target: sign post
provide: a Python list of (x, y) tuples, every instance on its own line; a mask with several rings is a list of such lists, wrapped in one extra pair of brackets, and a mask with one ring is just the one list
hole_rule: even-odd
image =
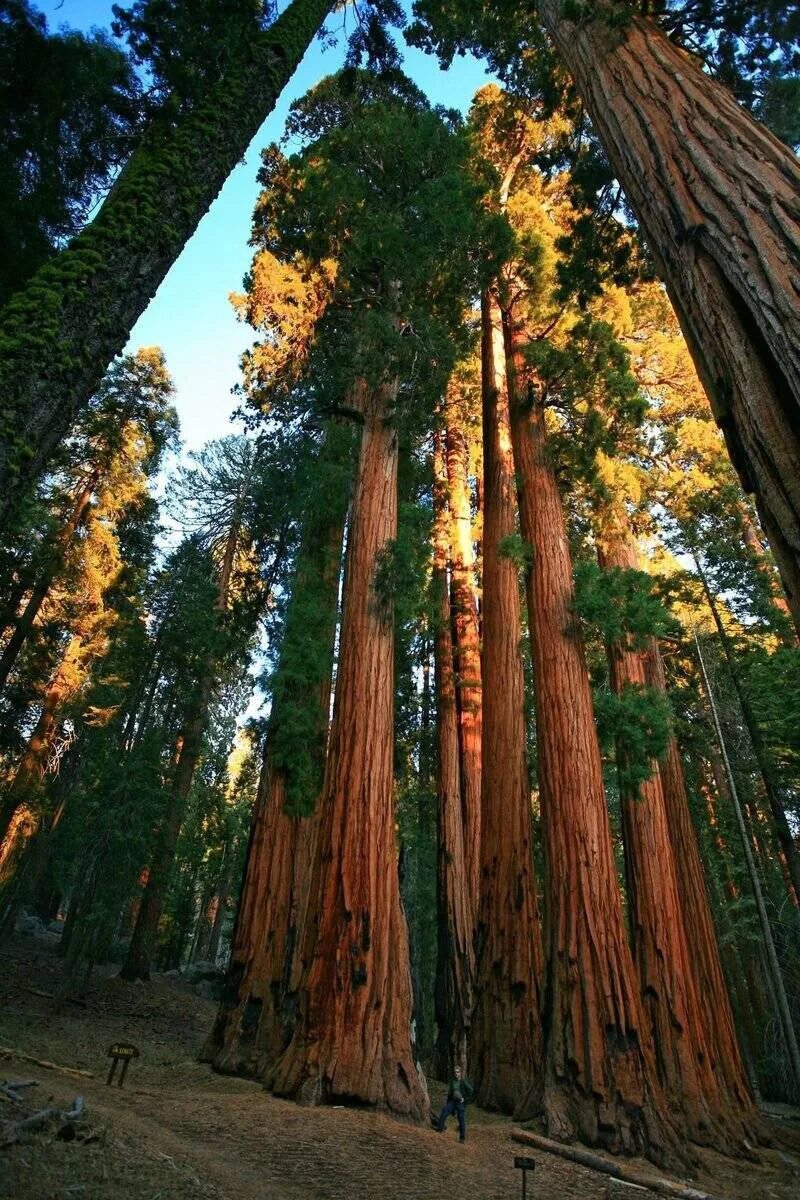
[(536, 1166), (536, 1160), (529, 1157), (515, 1156), (514, 1163), (514, 1168), (522, 1170), (522, 1200), (527, 1200), (527, 1170), (533, 1171)]
[(113, 1043), (109, 1048), (107, 1054), (113, 1059), (106, 1082), (110, 1086), (115, 1076), (118, 1064), (122, 1063), (121, 1069), (118, 1080), (118, 1086), (122, 1087), (131, 1059), (139, 1057), (139, 1050), (131, 1044), (121, 1043)]

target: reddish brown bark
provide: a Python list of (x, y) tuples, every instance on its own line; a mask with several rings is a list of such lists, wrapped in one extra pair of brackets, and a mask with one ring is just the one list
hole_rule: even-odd
[(545, 414), (532, 383), (525, 378), (519, 330), (506, 313), (506, 342), (511, 362), (511, 424), (523, 536), (532, 548), (532, 565), (528, 578), (528, 601), (534, 670), (542, 828), (547, 876), (547, 1029), (542, 1097), (548, 1133), (563, 1141), (573, 1137), (623, 1153), (644, 1152), (658, 1160), (669, 1150), (672, 1136), (662, 1117), (666, 1102), (660, 1092), (648, 1026), (641, 1010), (636, 974), (627, 937), (615, 867), (589, 679), (582, 642), (572, 617), (573, 583), (566, 524), (557, 482), (548, 454)]
[(407, 932), (400, 897), (394, 823), (393, 768), (394, 636), (390, 601), (376, 593), (375, 578), (381, 555), (396, 535), (398, 442), (389, 418), (397, 385), (364, 396), (360, 458), (349, 531), (337, 684), (324, 787), (321, 800), (318, 849), (314, 860), (301, 953), (303, 968), (296, 992), (298, 1017), (291, 1043), (278, 1063), (270, 1083), (273, 1092), (317, 1103), (336, 1101), (375, 1105), (416, 1119), (427, 1115), (429, 1100), (413, 1059), (411, 1042), (412, 998)]
[(298, 917), (304, 888), (308, 883), (314, 817), (288, 816), (285, 811), (285, 777), (273, 767), (267, 745), (260, 779), (241, 901), (233, 941), (232, 957), (223, 1002), (205, 1056), (219, 1071), (262, 1078), (285, 1049), (291, 1027), (285, 1009), (287, 977), (298, 932)]
[(70, 681), (76, 656), (80, 654), (82, 643), (78, 636), (71, 639), (61, 663), (46, 689), (38, 721), (30, 737), (13, 779), (7, 789), (0, 806), (0, 936), (11, 931), (27, 882), (23, 876), (22, 866), (30, 848), (41, 831), (43, 811), (40, 793), (49, 758), (61, 724), (64, 705), (73, 691)]
[(516, 530), (515, 487), (501, 329), (498, 310), (487, 295), (482, 300), (482, 366), (484, 465), (483, 606), (483, 760), (480, 903), (476, 942), (477, 970), (476, 999), (471, 1036), (471, 1070), (481, 1104), (508, 1112), (527, 1112), (526, 1103), (541, 1069), (542, 1042), (540, 1010), (542, 951), (532, 845), (532, 819), (524, 718), (524, 678), (520, 646), (521, 610), (518, 571), (514, 560), (501, 553), (501, 542)]
[[(666, 810), (670, 842), (677, 866), (678, 890), (686, 930), (690, 940), (692, 967), (707, 1028), (708, 1043), (719, 1084), (751, 1122), (752, 1095), (741, 1056), (720, 954), (697, 836), (690, 812), (678, 740), (673, 736), (659, 768)], [(646, 683), (666, 695), (666, 681), (662, 659), (657, 643), (648, 646), (645, 656)]]
[(461, 769), (453, 630), (448, 575), (448, 561), (451, 550), (451, 515), (448, 511), (448, 473), (441, 431), (436, 431), (434, 445), (434, 517), (432, 586), (437, 607), (434, 646), (436, 705), (437, 763), (436, 771), (438, 852), (437, 875), (437, 962), (435, 988), (435, 1009), (437, 1026), (436, 1073), (438, 1078), (450, 1078), (456, 1063), (466, 1072), (466, 1049), (472, 1009), (475, 966), (473, 941), (474, 929), (474, 903), (465, 852), (465, 825), (462, 808)]
[[(693, 894), (693, 901), (704, 903), (705, 913), (695, 914), (685, 905), (685, 866), (677, 851), (688, 854), (687, 869), (697, 866), (684, 839), (691, 830), (670, 827), (664, 782), (658, 762), (651, 763), (651, 776), (636, 787), (623, 783), (620, 789), (628, 898), (635, 962), (638, 969), (644, 1014), (649, 1023), (659, 1077), (665, 1095), (684, 1121), (692, 1141), (737, 1149), (753, 1131), (746, 1123), (755, 1113), (744, 1074), (726, 992), (721, 977), (722, 993), (713, 997), (724, 1006), (718, 1024), (694, 964), (718, 962), (716, 939), (700, 874), (701, 895)], [(647, 652), (630, 641), (618, 641), (608, 647), (612, 687), (619, 694), (630, 688), (648, 687)], [(612, 514), (605, 512), (599, 537), (598, 557), (603, 570), (638, 570), (635, 542)], [(704, 937), (711, 940), (709, 947), (699, 944)]]
[[(308, 753), (322, 780), (328, 729), (343, 535), (348, 495), (346, 487), (306, 514), (302, 543), (295, 572), (278, 677), (286, 670), (287, 648), (309, 637), (319, 644), (318, 678), (302, 678), (276, 689), (252, 821), (241, 894), (233, 933), (231, 958), (221, 1008), (203, 1055), (219, 1071), (263, 1077), (289, 1043), (294, 1015), (286, 996), (297, 988), (293, 981), (307, 896), (317, 828), (316, 796), (308, 797), (313, 815), (291, 815), (286, 810), (286, 773), (275, 761), (275, 736), (286, 716), (281, 710), (282, 699), (310, 706), (309, 726), (314, 731)], [(341, 466), (338, 434), (326, 440), (322, 453)]]
[(481, 766), (482, 706), (480, 639), (475, 581), (475, 554), (473, 544), (468, 437), (450, 396), (445, 406), (446, 429), (446, 468), (450, 522), (450, 552), (453, 640), (460, 764), (460, 785), (467, 875), (474, 922), (477, 915), (480, 863)]
[(779, 533), (776, 555), (793, 611), (800, 617), (800, 307), (797, 302), (797, 258), (800, 247), (800, 166), (794, 153), (737, 104), (725, 87), (701, 69), (700, 62), (673, 44), (653, 22), (634, 16), (623, 26), (612, 27), (603, 13), (578, 24), (564, 16), (561, 0), (539, 0), (538, 14), (575, 84), (646, 237), (745, 488), (755, 492), (769, 538)]
[[(707, 602), (712, 615), (755, 756), (773, 821), (774, 829), (784, 856), (790, 879), (789, 893), (796, 908), (800, 903), (800, 854), (787, 818), (783, 797), (782, 781), (773, 753), (763, 734), (740, 674), (736, 653), (724, 623), (717, 600), (712, 591), (698, 558), (695, 554), (695, 563)], [(751, 828), (755, 834), (755, 822), (751, 820)]]

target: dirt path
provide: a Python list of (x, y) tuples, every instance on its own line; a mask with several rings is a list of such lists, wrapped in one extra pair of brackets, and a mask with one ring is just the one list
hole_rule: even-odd
[[(509, 1200), (521, 1193), (509, 1121), (472, 1109), (467, 1144), (459, 1145), (454, 1127), (444, 1135), (360, 1109), (305, 1109), (270, 1097), (253, 1083), (217, 1076), (196, 1061), (197, 1051), (212, 1022), (215, 1006), (178, 984), (160, 979), (146, 986), (125, 984), (112, 977), (98, 979), (85, 996), (85, 1007), (68, 1003), (56, 1013), (51, 1000), (34, 992), (54, 992), (60, 964), (53, 952), (20, 940), (0, 958), (0, 1043), (58, 1063), (93, 1071), (94, 1078), (80, 1080), (35, 1068), (17, 1059), (0, 1060), (0, 1079), (25, 1076), (39, 1079), (35, 1107), (44, 1106), (51, 1094), (66, 1108), (78, 1090), (85, 1096), (89, 1117), (86, 1129), (96, 1140), (63, 1142), (48, 1134), (0, 1152), (0, 1197), (24, 1197), (28, 1200), (189, 1200), (431, 1200), (460, 1194), (479, 1200)], [(800, 1192), (800, 1162), (771, 1152), (763, 1164), (755, 1167), (709, 1156), (702, 1175), (709, 1189), (735, 1200), (794, 1200)], [(532, 1200), (604, 1200), (606, 1178), (546, 1155), (534, 1154), (538, 1162)], [(134, 1042), (141, 1050), (122, 1089), (105, 1086), (107, 1045), (116, 1038)], [(9, 1117), (7, 1102), (0, 1107), (0, 1117)]]

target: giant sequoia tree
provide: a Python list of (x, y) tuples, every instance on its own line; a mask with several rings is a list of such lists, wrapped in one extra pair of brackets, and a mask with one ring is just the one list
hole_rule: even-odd
[[(800, 364), (793, 348), (798, 344), (798, 305), (791, 264), (796, 260), (800, 168), (792, 151), (742, 107), (720, 81), (704, 70), (702, 61), (676, 43), (659, 21), (639, 15), (639, 4), (604, 0), (565, 7), (560, 0), (540, 0), (535, 15), (518, 5), (479, 2), (468, 6), (421, 2), (416, 9), (429, 20), (433, 39), (448, 58), (458, 46), (479, 45), (503, 67), (516, 69), (536, 87), (542, 83), (542, 31), (571, 78), (637, 218), (670, 297), (745, 488), (754, 493), (781, 570), (796, 620), (800, 620), (800, 439), (797, 414), (800, 401)], [(692, 13), (694, 47), (704, 34), (707, 48), (715, 46), (715, 22), (738, 24), (737, 5), (722, 5), (722, 12)], [(775, 45), (775, 56), (797, 44), (790, 21), (778, 22), (786, 6), (778, 6), (772, 28), (784, 32), (785, 42)]]
[[(343, 1095), (420, 1117), (428, 1103), (410, 1048), (412, 1002), (406, 931), (395, 864), (393, 809), (393, 604), (397, 526), (398, 421), (413, 421), (450, 365), (465, 295), (474, 277), (469, 234), (483, 245), (489, 230), (479, 204), (481, 188), (466, 172), (467, 144), (402, 76), (377, 78), (351, 73), (322, 83), (296, 110), (291, 128), (311, 144), (289, 161), (274, 150), (265, 155), (264, 192), (256, 216), (256, 239), (265, 246), (254, 271), (253, 304), (276, 312), (278, 332), (251, 361), (251, 368), (320, 380), (325, 397), (338, 396), (336, 408), (356, 420), (361, 432), (359, 464), (349, 524), (337, 684), (306, 924), (300, 949), (302, 967), (293, 998), (299, 1012), (291, 1042), (273, 1071), (272, 1090), (324, 1102)], [(426, 380), (414, 371), (420, 352), (426, 354)]]

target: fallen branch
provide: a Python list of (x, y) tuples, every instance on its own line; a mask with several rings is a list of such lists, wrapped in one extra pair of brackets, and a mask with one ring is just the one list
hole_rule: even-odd
[(85, 1103), (82, 1096), (76, 1096), (71, 1109), (63, 1110), (53, 1107), (46, 1108), (28, 1117), (16, 1122), (7, 1122), (3, 1134), (2, 1144), (5, 1148), (19, 1142), (23, 1134), (35, 1132), (56, 1120), (65, 1125), (80, 1121), (85, 1113)]
[(73, 1076), (89, 1078), (94, 1078), (94, 1073), (84, 1070), (60, 1065), (46, 1060), (42, 1060), (12, 1047), (0, 1047), (0, 1057), (15, 1058), (46, 1069)]
[(0, 1084), (0, 1095), (13, 1103), (18, 1104), (22, 1103), (22, 1098), (19, 1094), (20, 1091), (33, 1087), (38, 1086), (38, 1081), (34, 1080), (25, 1080), (15, 1081), (3, 1080)]
[(724, 1198), (665, 1178), (652, 1175), (633, 1166), (610, 1161), (585, 1149), (566, 1145), (527, 1131), (517, 1130), (511, 1134), (513, 1140), (524, 1145), (533, 1146), (547, 1153), (555, 1155), (629, 1184), (648, 1189), (656, 1194), (678, 1200), (724, 1200)]

